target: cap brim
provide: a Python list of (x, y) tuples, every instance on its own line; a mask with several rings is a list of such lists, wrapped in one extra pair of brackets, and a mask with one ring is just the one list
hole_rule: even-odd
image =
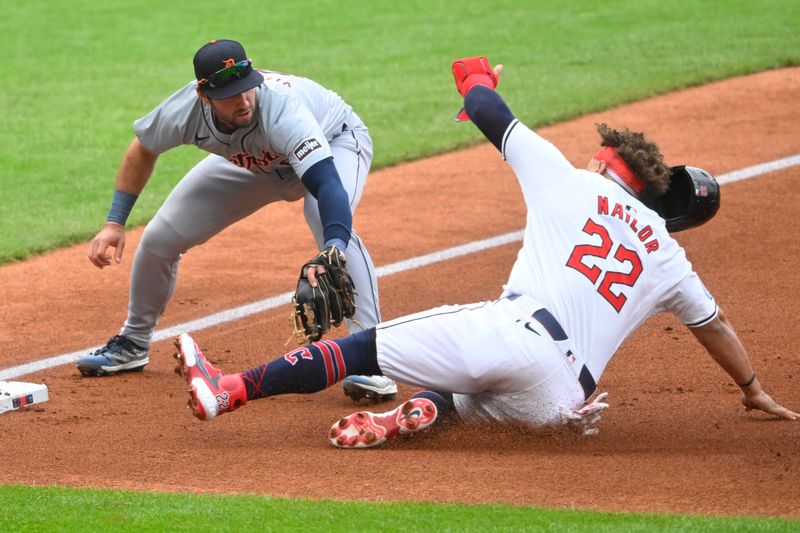
[(213, 88), (200, 85), (200, 90), (210, 98), (215, 99), (225, 99), (242, 93), (259, 85), (263, 82), (263, 76), (257, 70), (253, 69), (246, 77), (235, 80), (221, 87)]

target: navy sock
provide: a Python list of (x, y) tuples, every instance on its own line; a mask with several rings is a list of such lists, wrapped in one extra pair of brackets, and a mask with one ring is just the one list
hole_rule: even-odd
[(291, 393), (307, 394), (320, 391), (351, 375), (382, 375), (378, 366), (375, 339), (375, 329), (371, 328), (341, 339), (320, 341), (295, 349), (272, 361), (241, 373), (249, 401), (268, 396)]
[(437, 414), (436, 421), (437, 423), (448, 417), (452, 414), (456, 412), (453, 400), (453, 397), (451, 393), (438, 392), (428, 390), (424, 390), (413, 395), (412, 398), (425, 398), (433, 402), (437, 409)]

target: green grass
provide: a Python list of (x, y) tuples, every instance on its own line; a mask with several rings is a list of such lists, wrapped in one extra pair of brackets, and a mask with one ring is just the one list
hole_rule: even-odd
[[(483, 139), (473, 126), (453, 124), (452, 118), (461, 105), (448, 71), (451, 59), (480, 53), (507, 66), (499, 88), (518, 116), (535, 127), (673, 89), (725, 77), (800, 63), (800, 4), (794, 0), (610, 0), (605, 2), (575, 1), (463, 0), (459, 2), (322, 0), (307, 4), (278, 0), (266, 3), (245, 0), (228, 7), (215, 0), (162, 2), (158, 0), (30, 0), (23, 2), (1, 0), (0, 34), (4, 35), (0, 71), (5, 74), (0, 109), (0, 263), (90, 238), (104, 219), (111, 197), (116, 170), (132, 134), (131, 123), (193, 77), (191, 59), (197, 48), (209, 38), (228, 37), (242, 41), (257, 65), (306, 75), (338, 91), (366, 119), (375, 139), (375, 168), (473, 144)], [(191, 146), (165, 153), (133, 213), (130, 225), (145, 223), (188, 168), (204, 154)]]
[(574, 510), (560, 510), (502, 505), (445, 505), (414, 503), (380, 503), (292, 500), (240, 495), (207, 495), (165, 494), (14, 486), (0, 486), (0, 530), (5, 531), (190, 531), (348, 531), (473, 531), (480, 532), (503, 531), (600, 532), (623, 531), (761, 532), (800, 531), (800, 522), (776, 518), (685, 516), (597, 512)]

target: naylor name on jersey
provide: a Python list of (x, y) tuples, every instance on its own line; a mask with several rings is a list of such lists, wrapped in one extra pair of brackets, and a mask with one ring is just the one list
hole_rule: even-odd
[(631, 213), (620, 204), (616, 202), (609, 214), (609, 201), (607, 197), (603, 196), (598, 196), (598, 214), (618, 218), (628, 224), (630, 228), (637, 236), (640, 242), (644, 243), (646, 252), (649, 254), (659, 249), (659, 244), (657, 239), (647, 240), (653, 235), (653, 231), (650, 225), (645, 226), (641, 230), (637, 228), (638, 220)]

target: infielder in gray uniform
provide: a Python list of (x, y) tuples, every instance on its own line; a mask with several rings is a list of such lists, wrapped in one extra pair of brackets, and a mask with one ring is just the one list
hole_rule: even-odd
[[(149, 362), (148, 350), (153, 331), (174, 289), (181, 254), (216, 235), (221, 230), (272, 202), (304, 200), (304, 216), (320, 249), (332, 246), (345, 252), (348, 270), (355, 284), (357, 310), (347, 325), (350, 332), (372, 327), (380, 321), (377, 281), (374, 266), (364, 244), (352, 229), (352, 215), (360, 200), (372, 159), (372, 143), (366, 125), (339, 95), (306, 78), (254, 69), (241, 44), (230, 40), (214, 40), (200, 47), (193, 60), (197, 80), (187, 84), (134, 124), (136, 136), (126, 153), (116, 179), (114, 199), (106, 223), (91, 243), (89, 258), (99, 269), (111, 264), (108, 246), (115, 247), (114, 261), (120, 263), (125, 243), (124, 225), (135, 202), (152, 173), (159, 154), (179, 145), (192, 144), (210, 153), (179, 182), (145, 230), (133, 263), (128, 317), (119, 335), (113, 336), (104, 347), (76, 361), (82, 375), (95, 376), (142, 369)], [(381, 376), (356, 376), (345, 382), (345, 392), (355, 399), (368, 395), (376, 399), (390, 399), (397, 393), (395, 382)]]

